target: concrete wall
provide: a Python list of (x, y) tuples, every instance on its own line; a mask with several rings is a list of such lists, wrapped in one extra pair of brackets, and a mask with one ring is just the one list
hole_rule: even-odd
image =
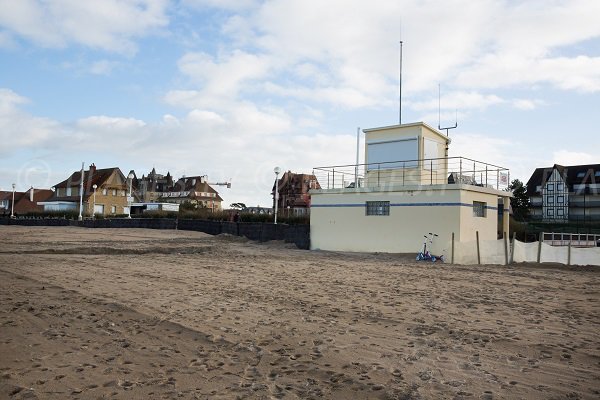
[[(325, 190), (312, 192), (311, 225), (311, 249), (344, 251), (406, 253), (415, 253), (423, 247), (424, 236), (430, 232), (438, 234), (433, 250), (438, 252), (450, 242), (453, 231), (457, 241), (474, 240), (476, 230), (480, 230), (480, 240), (497, 240), (497, 204), (498, 195), (494, 190), (469, 186), (465, 185), (435, 185), (437, 186), (408, 187), (384, 191), (371, 190), (367, 188), (356, 190)], [(366, 216), (366, 201), (390, 201), (390, 216)], [(472, 200), (485, 202), (496, 209), (488, 209), (485, 218), (473, 217)]]

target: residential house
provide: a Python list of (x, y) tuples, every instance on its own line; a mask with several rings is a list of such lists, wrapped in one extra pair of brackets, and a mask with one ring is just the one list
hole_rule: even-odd
[(193, 204), (199, 208), (205, 208), (214, 211), (220, 211), (222, 208), (221, 204), (223, 200), (219, 195), (217, 191), (208, 184), (205, 176), (194, 176), (190, 177), (183, 177), (177, 181), (169, 191), (163, 192), (158, 200), (164, 202), (174, 202), (180, 204), (187, 202)]
[[(508, 205), (512, 193), (506, 192), (508, 169), (461, 157), (448, 157), (449, 137), (424, 123), (418, 122), (363, 130), (365, 137), (365, 160), (363, 164), (346, 166), (320, 167), (313, 169), (323, 188), (310, 190), (311, 198), (310, 227), (311, 249), (342, 251), (405, 253), (416, 253), (423, 248), (424, 236), (435, 238), (427, 247), (434, 254), (451, 253), (449, 246), (454, 242), (496, 241), (498, 236), (498, 215), (499, 199), (503, 197), (503, 204)], [(508, 212), (504, 212), (499, 232), (509, 237)], [(357, 184), (348, 183), (349, 177)]]
[(17, 215), (27, 214), (33, 212), (40, 212), (44, 211), (44, 207), (38, 204), (39, 202), (43, 202), (51, 198), (54, 194), (51, 190), (47, 189), (36, 189), (32, 187), (18, 199), (19, 200), (15, 199), (14, 213)]
[[(11, 215), (12, 210), (13, 198), (13, 191), (0, 191), (0, 215), (7, 216)], [(15, 204), (26, 194), (23, 192), (18, 192), (14, 191), (14, 200)]]
[[(293, 173), (287, 170), (278, 181), (278, 211), (280, 215), (307, 215), (310, 211), (310, 190), (321, 189), (318, 181), (315, 175), (300, 173)], [(274, 184), (272, 190), (273, 200), (273, 205), (275, 205), (275, 186)]]
[(566, 166), (556, 164), (551, 167), (539, 168), (535, 170), (527, 183), (527, 193), (530, 199), (530, 215), (532, 219), (553, 222), (584, 221), (600, 221), (600, 164), (593, 164)]
[(67, 179), (54, 186), (54, 195), (47, 200), (38, 203), (44, 207), (44, 211), (75, 211), (79, 210), (81, 184), (83, 179), (83, 215), (99, 214), (105, 216), (127, 214), (129, 210), (127, 194), (128, 186), (127, 179), (118, 167), (97, 169), (95, 164), (91, 164), (88, 170), (83, 172), (83, 177), (80, 171), (73, 172)]
[(164, 193), (171, 192), (174, 182), (170, 172), (167, 172), (167, 176), (157, 173), (154, 167), (147, 176), (143, 175), (141, 179), (134, 178), (134, 186), (139, 194), (140, 200), (146, 203), (153, 203), (163, 196)]

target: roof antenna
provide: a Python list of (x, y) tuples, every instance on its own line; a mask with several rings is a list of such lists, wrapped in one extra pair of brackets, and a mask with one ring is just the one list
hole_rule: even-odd
[(452, 126), (445, 127), (441, 127), (441, 84), (438, 83), (438, 130), (446, 130), (446, 134), (448, 138), (449, 135), (448, 132), (450, 129), (454, 129), (457, 128), (457, 111), (455, 108), (455, 124)]
[(399, 62), (400, 60), (399, 67), (399, 125), (403, 124), (402, 123), (402, 64), (403, 46), (403, 42), (404, 41), (400, 40), (400, 57)]

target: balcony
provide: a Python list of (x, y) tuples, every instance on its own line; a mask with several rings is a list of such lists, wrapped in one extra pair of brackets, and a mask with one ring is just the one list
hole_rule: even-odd
[(322, 189), (344, 189), (353, 190), (357, 188), (386, 188), (390, 189), (396, 187), (457, 184), (463, 184), (490, 188), (498, 190), (507, 190), (510, 180), (510, 174), (507, 168), (462, 157), (448, 157), (417, 160), (405, 160), (381, 163), (355, 164), (313, 168), (313, 173), (317, 178)]

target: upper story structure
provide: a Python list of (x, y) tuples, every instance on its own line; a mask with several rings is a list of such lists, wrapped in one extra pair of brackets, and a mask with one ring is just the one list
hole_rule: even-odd
[(361, 164), (314, 168), (314, 173), (321, 184), (321, 189), (311, 190), (311, 249), (347, 251), (416, 252), (423, 247), (423, 238), (429, 233), (436, 233), (438, 239), (433, 248), (436, 252), (453, 239), (460, 242), (475, 241), (478, 233), (480, 240), (497, 240), (498, 232), (509, 233), (508, 212), (503, 212), (502, 225), (498, 226), (499, 198), (508, 206), (511, 193), (506, 190), (509, 180), (509, 169), (462, 157), (448, 157), (449, 138), (425, 123), (420, 122), (362, 130), (365, 134), (365, 161)]
[(552, 222), (585, 221), (600, 221), (600, 164), (593, 164), (566, 166), (556, 164), (551, 167), (539, 168), (535, 170), (527, 183), (527, 193), (530, 199), (530, 216), (535, 219)]

